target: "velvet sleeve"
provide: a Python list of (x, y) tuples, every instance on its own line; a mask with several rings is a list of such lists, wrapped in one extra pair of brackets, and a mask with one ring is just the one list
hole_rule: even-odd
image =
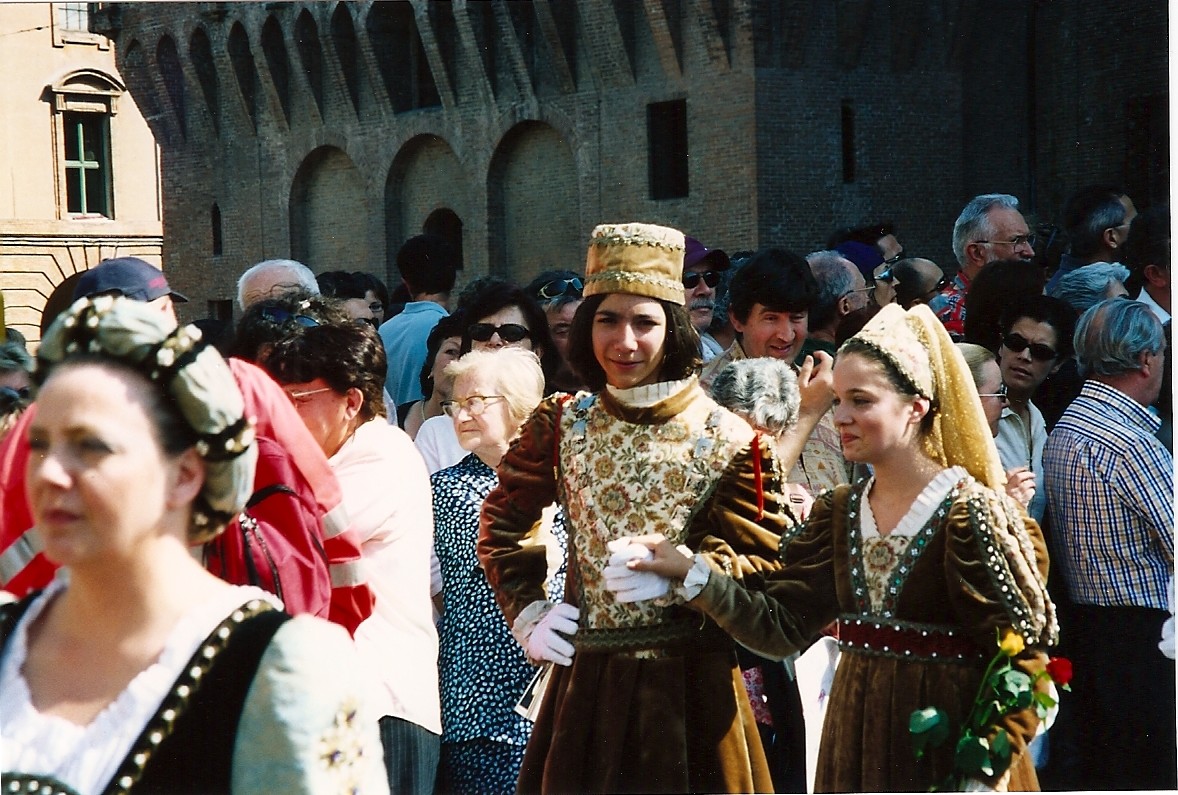
[(803, 525), (787, 529), (780, 542), (781, 566), (773, 570), (751, 571), (744, 574), (742, 583), (723, 573), (714, 556), (707, 556), (713, 570), (702, 592), (687, 604), (705, 613), (738, 642), (764, 656), (779, 659), (807, 647), (825, 626), (837, 617), (839, 611), (833, 555), (833, 531), (837, 509), (835, 495), (846, 490), (842, 488), (821, 494), (815, 503), (808, 519)]
[[(1002, 496), (980, 486), (965, 491), (952, 507), (947, 517), (945, 560), (946, 579), (951, 609), (972, 640), (988, 652), (996, 653), (999, 636), (1012, 629), (1024, 637), (1026, 648), (1015, 660), (1015, 664), (1033, 678), (1046, 667), (1045, 642), (1030, 628), (1051, 620), (1043, 615), (1048, 559), (1044, 539), (1036, 522)], [(1033, 707), (1006, 715), (999, 725), (1007, 731), (1019, 751), (1023, 751), (1037, 731), (1039, 720)], [(1020, 536), (1029, 555), (1018, 554)], [(1037, 684), (1037, 689), (1046, 690), (1050, 684), (1045, 679)]]
[(524, 425), (498, 467), (499, 482), (484, 501), (480, 517), (478, 556), (497, 601), (509, 624), (513, 623), (520, 611), (533, 602), (546, 599), (544, 584), (547, 574), (545, 545), (530, 543), (539, 529), (543, 509), (557, 499), (554, 466), (556, 461), (558, 397), (543, 401)]
[(717, 483), (710, 499), (705, 500), (690, 522), (685, 543), (690, 549), (709, 554), (721, 569), (738, 579), (757, 573), (764, 573), (781, 568), (778, 553), (781, 534), (796, 530), (797, 523), (790, 510), (783, 477), (774, 452), (762, 436), (759, 445), (752, 443), (736, 455)]

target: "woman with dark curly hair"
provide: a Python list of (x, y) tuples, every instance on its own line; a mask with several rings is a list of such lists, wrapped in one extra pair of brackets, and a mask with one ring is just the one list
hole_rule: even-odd
[(432, 792), (437, 764), (441, 729), (436, 660), (438, 644), (429, 592), (433, 523), (428, 476), (419, 454), (405, 433), (387, 422), (383, 397), (387, 355), (376, 330), (368, 324), (350, 321), (340, 324), (305, 326), (273, 344), (262, 356), (261, 363), (284, 388), (307, 427), (325, 453), (340, 484), (345, 507), (362, 541), (361, 551), (376, 598), (373, 614), (356, 628), (354, 639), (362, 658), (374, 668), (383, 686), (376, 701), (391, 790), (399, 792)]
[[(735, 576), (757, 578), (776, 567), (777, 536), (794, 523), (783, 493), (785, 471), (770, 440), (709, 398), (699, 386), (699, 341), (683, 305), (684, 235), (677, 230), (643, 224), (597, 226), (589, 249), (583, 303), (577, 311), (570, 337), (570, 362), (594, 392), (552, 396), (538, 406), (498, 466), (499, 483), (484, 502), (478, 553), (490, 584), (516, 638), (533, 664), (552, 663), (551, 675), (523, 761), (518, 791), (575, 792), (667, 791), (745, 792), (772, 791), (772, 781), (730, 639), (710, 621), (701, 621), (669, 589), (649, 590), (658, 577), (629, 572), (625, 561), (650, 552), (631, 543), (632, 537), (654, 531), (692, 550), (711, 548), (727, 556)], [(551, 602), (544, 590), (545, 550), (533, 544), (543, 509), (557, 500), (569, 529), (565, 601)], [(793, 455), (819, 416), (807, 404)], [(810, 382), (810, 364), (800, 380)]]

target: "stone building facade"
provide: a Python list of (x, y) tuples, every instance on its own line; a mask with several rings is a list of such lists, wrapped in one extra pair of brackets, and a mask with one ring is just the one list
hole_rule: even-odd
[(260, 259), (291, 256), (318, 270), (367, 270), (395, 285), (394, 253), (404, 239), (425, 229), (448, 235), (463, 247), (465, 280), (490, 272), (524, 280), (544, 267), (581, 267), (589, 231), (603, 221), (642, 220), (673, 225), (728, 251), (774, 244), (812, 251), (837, 227), (890, 218), (907, 248), (952, 269), (950, 225), (969, 196), (988, 191), (1014, 192), (1042, 220), (1052, 220), (1067, 193), (1092, 180), (1125, 183), (1141, 207), (1164, 200), (1168, 181), (1166, 6), (1154, 0), (1134, 0), (1116, 6), (1085, 0), (403, 0), (399, 2), (131, 3), (106, 5), (94, 27), (115, 40), (119, 69), (152, 125), (163, 156), (164, 255), (173, 283), (193, 298), (189, 315), (228, 316), (238, 273)]
[(107, 257), (134, 254), (159, 265), (162, 248), (162, 205), (159, 152), (153, 133), (124, 84), (115, 62), (115, 52), (108, 38), (89, 32), (86, 3), (1, 3), (0, 10), (0, 140), (0, 285), (5, 303), (5, 322), (33, 341), (39, 340), (42, 309), (56, 286)]

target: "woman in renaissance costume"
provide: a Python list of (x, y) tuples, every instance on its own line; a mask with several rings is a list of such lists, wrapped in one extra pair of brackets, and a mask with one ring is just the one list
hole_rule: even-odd
[[(768, 575), (762, 591), (737, 582), (704, 555), (686, 557), (665, 541), (649, 540), (655, 559), (630, 563), (632, 569), (660, 572), (688, 598), (688, 604), (719, 624), (744, 645), (777, 657), (805, 647), (820, 629), (836, 619), (842, 655), (831, 690), (816, 773), (816, 791), (924, 791), (947, 782), (954, 771), (954, 740), (917, 758), (908, 724), (913, 711), (935, 705), (957, 727), (969, 713), (998, 637), (1017, 632), (1025, 648), (1011, 661), (1034, 678), (1047, 664), (1042, 648), (1056, 641), (1056, 620), (1046, 589), (1047, 557), (1040, 529), (1003, 490), (1005, 478), (966, 364), (933, 314), (921, 305), (908, 311), (888, 305), (840, 349), (834, 369), (835, 421), (847, 460), (871, 464), (874, 476), (820, 495), (804, 525), (786, 531), (781, 544), (782, 567)], [(1035, 708), (1007, 711), (989, 730), (1004, 729), (1012, 742), (1012, 764), (1003, 775), (978, 775), (965, 783), (970, 788), (1039, 789), (1027, 747), (1040, 724)]]
[[(716, 792), (771, 791), (772, 784), (730, 637), (711, 621), (702, 620), (657, 576), (630, 571), (625, 561), (651, 553), (630, 539), (655, 531), (688, 550), (714, 552), (737, 580), (757, 580), (777, 567), (778, 536), (794, 524), (783, 489), (790, 462), (780, 462), (769, 440), (706, 395), (698, 386), (698, 341), (685, 311), (682, 278), (684, 235), (676, 230), (643, 224), (597, 226), (589, 247), (584, 294), (570, 333), (570, 362), (594, 392), (553, 396), (539, 406), (501, 462), (498, 487), (487, 497), (482, 512), (479, 555), (496, 598), (531, 661), (555, 663), (525, 755), (519, 782), (521, 792), (709, 791)], [(568, 568), (564, 602), (552, 605), (544, 593), (545, 550), (531, 545), (543, 508), (558, 500), (568, 527)], [(794, 455), (826, 406), (819, 395), (828, 389), (829, 359), (822, 358), (817, 373), (811, 362), (802, 370), (803, 400)]]

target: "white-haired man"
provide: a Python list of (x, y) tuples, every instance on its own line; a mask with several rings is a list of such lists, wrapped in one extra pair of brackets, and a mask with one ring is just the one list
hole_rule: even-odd
[(1008, 194), (983, 194), (975, 197), (965, 206), (954, 225), (952, 246), (959, 265), (959, 270), (952, 283), (928, 304), (952, 335), (958, 339), (964, 334), (965, 298), (972, 281), (985, 265), (998, 260), (1021, 259), (1029, 262), (1034, 256), (1034, 239), (1021, 212), (1017, 198)]

